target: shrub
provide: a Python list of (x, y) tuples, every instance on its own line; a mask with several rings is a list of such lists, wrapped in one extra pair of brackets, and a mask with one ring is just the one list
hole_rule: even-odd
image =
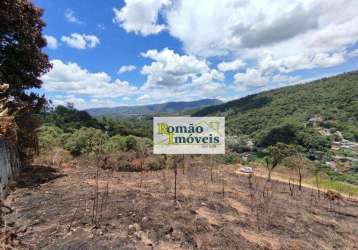
[(130, 135), (128, 136), (127, 136), (125, 140), (126, 144), (127, 150), (136, 150), (137, 148), (137, 140), (135, 136)]
[(146, 158), (144, 164), (144, 169), (147, 170), (151, 170), (153, 171), (163, 169), (165, 166), (165, 161), (162, 156), (150, 156)]
[(120, 136), (121, 135), (116, 135), (112, 137), (104, 144), (104, 150), (107, 152), (126, 151), (127, 149), (126, 137)]
[(89, 153), (93, 151), (93, 145), (91, 145), (91, 142), (102, 142), (107, 140), (108, 139), (106, 135), (100, 130), (99, 129), (89, 128), (83, 127), (78, 130), (74, 130), (76, 131), (66, 139), (65, 148), (66, 149), (70, 151), (72, 155), (77, 156), (84, 154)]
[(223, 156), (223, 160), (224, 164), (233, 164), (237, 162), (238, 160), (238, 155), (235, 153), (230, 152), (228, 153)]
[(50, 150), (56, 147), (63, 147), (64, 139), (64, 135), (63, 130), (55, 126), (49, 125), (44, 125), (37, 130), (38, 139), (40, 148), (44, 150)]

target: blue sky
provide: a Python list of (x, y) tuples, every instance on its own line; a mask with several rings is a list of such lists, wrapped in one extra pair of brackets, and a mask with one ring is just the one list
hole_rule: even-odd
[(56, 104), (74, 103), (76, 107), (82, 109), (96, 107), (157, 103), (169, 101), (192, 100), (204, 98), (218, 98), (226, 101), (265, 90), (304, 82), (322, 77), (358, 69), (358, 18), (356, 14), (358, 10), (358, 2), (353, 0), (321, 1), (306, 0), (300, 1), (279, 0), (275, 1), (257, 0), (248, 1), (236, 0), (211, 1), (207, 0), (135, 0), (119, 1), (109, 0), (103, 1), (35, 0), (34, 3), (45, 10), (43, 17), (47, 25), (43, 32), (48, 42), (45, 50), (53, 64), (53, 69), (42, 77), (44, 83), (41, 91)]

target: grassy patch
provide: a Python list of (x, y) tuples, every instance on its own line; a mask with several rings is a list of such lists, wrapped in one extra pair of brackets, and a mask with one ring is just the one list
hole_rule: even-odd
[[(326, 179), (320, 179), (319, 182), (319, 188), (335, 190), (341, 193), (349, 194), (353, 195), (358, 196), (358, 186), (354, 185), (344, 182), (334, 180)], [(314, 186), (316, 186), (316, 183), (314, 179), (313, 179), (308, 183)]]

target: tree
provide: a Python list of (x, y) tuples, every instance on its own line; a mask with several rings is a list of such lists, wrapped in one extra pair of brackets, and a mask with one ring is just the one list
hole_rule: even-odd
[(33, 5), (30, 1), (24, 0), (2, 0), (0, 3), (0, 85), (5, 83), (9, 87), (1, 94), (1, 98), (5, 98), (3, 109), (7, 113), (0, 111), (1, 115), (14, 116), (19, 129), (18, 140), (21, 155), (23, 160), (31, 156), (29, 152), (33, 152), (32, 148), (37, 148), (35, 129), (40, 125), (39, 120), (30, 115), (40, 111), (45, 102), (45, 98), (28, 90), (35, 88), (40, 88), (42, 84), (40, 76), (48, 71), (52, 67), (46, 54), (41, 51), (46, 44), (45, 40), (42, 36), (42, 29), (45, 25), (41, 18), (43, 11)]
[(302, 182), (304, 171), (304, 170), (308, 168), (312, 168), (312, 164), (309, 160), (305, 158), (304, 154), (300, 152), (297, 150), (295, 154), (291, 156), (286, 158), (284, 163), (285, 163), (286, 166), (297, 171), (298, 178), (299, 182), (299, 189), (301, 192), (302, 188)]
[(276, 145), (270, 146), (268, 147), (267, 152), (268, 150), (267, 155), (264, 159), (266, 164), (266, 167), (268, 171), (268, 175), (267, 180), (271, 182), (271, 176), (272, 172), (282, 161), (284, 159), (289, 156), (293, 154), (294, 152), (293, 146), (288, 145), (281, 143), (277, 143)]
[(24, 103), (34, 108), (41, 108), (44, 102), (44, 98), (32, 93), (29, 94), (25, 91), (32, 88), (40, 88), (42, 83), (40, 76), (48, 71), (51, 67), (47, 55), (40, 50), (46, 45), (46, 41), (42, 36), (42, 29), (45, 25), (41, 18), (43, 11), (33, 5), (30, 1), (24, 0), (2, 0), (0, 3), (0, 82), (9, 84), (9, 88), (6, 93), (8, 100), (11, 96), (14, 100), (9, 102), (9, 106), (12, 106), (13, 110)]

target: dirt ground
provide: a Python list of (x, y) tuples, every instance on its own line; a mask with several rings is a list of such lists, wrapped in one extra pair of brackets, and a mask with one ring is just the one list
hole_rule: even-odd
[(173, 201), (174, 187), (174, 170), (164, 170), (152, 172), (117, 172), (110, 170), (100, 170), (97, 180), (95, 167), (57, 168), (42, 166), (34, 166), (23, 173), (14, 185), (14, 189), (4, 203), (12, 209), (4, 218), (6, 225), (2, 232), (3, 244), (5, 239), (10, 249), (45, 249), (358, 249), (358, 202), (346, 197), (329, 200), (323, 193), (305, 188), (300, 192), (297, 187), (275, 181), (268, 185), (263, 178), (236, 174), (237, 166), (218, 166), (213, 169), (213, 181), (209, 169), (194, 163), (192, 167), (178, 170), (177, 183), (177, 201)]

